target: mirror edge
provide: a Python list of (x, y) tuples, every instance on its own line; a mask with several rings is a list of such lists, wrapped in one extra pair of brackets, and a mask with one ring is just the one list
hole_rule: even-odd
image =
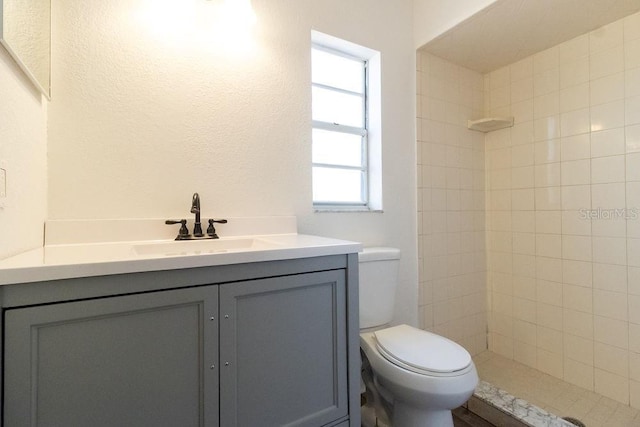
[[(3, 1), (5, 0), (0, 0), (0, 43), (5, 49), (13, 60), (18, 66), (21, 70), (28, 78), (31, 82), (41, 93), (49, 101), (51, 100), (50, 87), (51, 83), (51, 79), (50, 70), (49, 71), (49, 88), (45, 89), (37, 80), (34, 76), (23, 63), (4, 38), (3, 21)], [(51, 51), (51, 42), (50, 42), (49, 51)]]

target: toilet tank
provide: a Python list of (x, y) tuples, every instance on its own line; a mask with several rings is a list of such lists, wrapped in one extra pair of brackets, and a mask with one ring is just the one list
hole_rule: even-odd
[(395, 302), (395, 296), (398, 280), (398, 272), (400, 256), (400, 250), (395, 248), (381, 247), (370, 247), (359, 253), (359, 307), (360, 329), (371, 328), (387, 324), (393, 319)]

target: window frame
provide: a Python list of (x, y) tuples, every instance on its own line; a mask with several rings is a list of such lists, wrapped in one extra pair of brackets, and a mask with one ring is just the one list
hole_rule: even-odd
[[(370, 192), (369, 183), (370, 179), (369, 138), (369, 96), (370, 84), (369, 59), (349, 53), (334, 47), (330, 47), (320, 43), (312, 42), (311, 51), (315, 49), (358, 62), (362, 64), (363, 80), (362, 93), (352, 91), (320, 83), (315, 83), (311, 78), (311, 88), (318, 88), (344, 94), (361, 96), (362, 100), (362, 127), (358, 127), (335, 123), (331, 123), (312, 119), (312, 131), (316, 129), (326, 131), (361, 136), (361, 166), (351, 166), (321, 163), (315, 163), (312, 158), (312, 169), (317, 167), (344, 170), (361, 171), (360, 201), (341, 202), (337, 201), (319, 201), (313, 200), (313, 207), (319, 210), (370, 210)], [(312, 116), (313, 114), (313, 100), (312, 102)]]

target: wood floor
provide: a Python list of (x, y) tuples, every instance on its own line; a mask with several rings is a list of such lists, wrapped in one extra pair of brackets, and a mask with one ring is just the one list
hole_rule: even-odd
[(471, 412), (467, 409), (463, 407), (459, 407), (452, 411), (454, 424), (454, 427), (495, 427), (495, 425), (490, 423)]

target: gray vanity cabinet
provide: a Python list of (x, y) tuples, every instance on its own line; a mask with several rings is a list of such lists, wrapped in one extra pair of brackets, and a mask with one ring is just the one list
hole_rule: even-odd
[(4, 337), (0, 354), (3, 358), (2, 425), (8, 427), (149, 427), (322, 427), (359, 427), (359, 369), (357, 256), (351, 255), (93, 277), (4, 286), (0, 290)]
[(220, 290), (220, 303), (221, 421), (222, 426), (252, 427), (257, 426), (321, 426), (348, 415), (345, 269), (221, 285)]
[(13, 427), (28, 426), (132, 426), (218, 426), (218, 377), (205, 371), (204, 365), (217, 364), (218, 350), (217, 325), (204, 320), (206, 316), (215, 316), (218, 308), (216, 287), (203, 287), (13, 309), (5, 312), (4, 425)]

